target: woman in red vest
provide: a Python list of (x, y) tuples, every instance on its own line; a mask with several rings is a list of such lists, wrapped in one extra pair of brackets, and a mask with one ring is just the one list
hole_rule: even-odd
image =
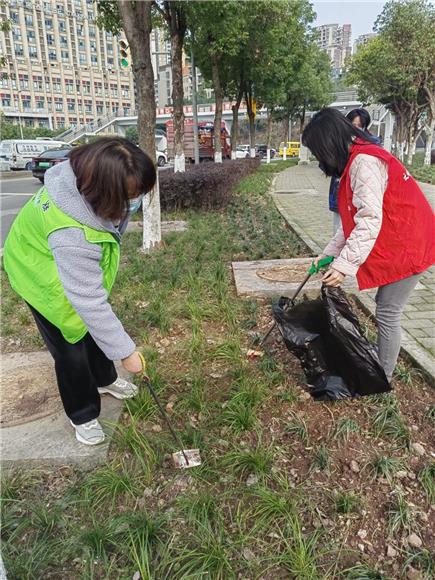
[(376, 317), (378, 332), (379, 358), (387, 376), (391, 380), (400, 350), (401, 335), (400, 326), (401, 315), (408, 299), (418, 282), (420, 275), (435, 262), (435, 219), (434, 212), (421, 189), (405, 167), (392, 155), (381, 147), (370, 142), (366, 134), (354, 126), (338, 110), (326, 108), (315, 114), (304, 130), (302, 140), (315, 156), (326, 175), (339, 177), (338, 204), (342, 225), (318, 259), (327, 255), (335, 256), (333, 266), (323, 278), (324, 284), (339, 287), (346, 275), (356, 275), (360, 290), (378, 288), (376, 296)]

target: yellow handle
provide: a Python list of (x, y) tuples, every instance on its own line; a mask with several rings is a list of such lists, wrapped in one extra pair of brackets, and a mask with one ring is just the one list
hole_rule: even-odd
[(146, 362), (144, 357), (142, 353), (138, 352), (139, 357), (142, 363), (142, 373), (145, 378), (149, 378), (148, 377), (146, 370)]

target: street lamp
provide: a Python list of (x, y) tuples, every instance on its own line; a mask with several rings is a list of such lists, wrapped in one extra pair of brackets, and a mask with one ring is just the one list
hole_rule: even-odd
[(24, 139), (23, 135), (23, 131), (21, 114), (21, 95), (22, 91), (20, 88), (17, 92), (18, 96), (18, 116), (21, 139), (23, 140)]

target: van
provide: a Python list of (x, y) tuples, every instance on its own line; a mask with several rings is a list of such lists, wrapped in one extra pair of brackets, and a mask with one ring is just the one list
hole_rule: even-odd
[(31, 170), (32, 162), (32, 158), (37, 156), (49, 149), (62, 147), (67, 144), (62, 141), (57, 141), (45, 139), (13, 139), (9, 140), (4, 140), (0, 142), (0, 170), (15, 170), (22, 169)]
[[(288, 141), (286, 144), (286, 156), (289, 157), (298, 157), (300, 152), (300, 144), (297, 140), (297, 142)], [(281, 142), (279, 146), (279, 156), (282, 157), (284, 152), (285, 142)]]

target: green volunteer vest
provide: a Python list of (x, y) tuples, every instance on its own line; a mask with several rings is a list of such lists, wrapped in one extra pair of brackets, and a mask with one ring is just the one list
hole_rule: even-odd
[[(114, 283), (118, 269), (120, 252), (119, 243), (111, 233), (96, 230), (80, 223), (60, 210), (50, 198), (46, 189), (42, 187), (21, 210), (13, 224), (4, 246), (4, 267), (12, 287), (19, 295), (61, 331), (65, 339), (71, 343), (77, 343), (87, 332), (87, 328), (68, 300), (59, 277), (56, 264), (48, 243), (48, 236), (56, 230), (73, 227), (82, 229), (88, 242), (98, 244), (102, 247), (102, 257), (100, 263), (103, 274), (103, 285), (109, 295)], [(83, 285), (88, 282), (83, 278)]]

